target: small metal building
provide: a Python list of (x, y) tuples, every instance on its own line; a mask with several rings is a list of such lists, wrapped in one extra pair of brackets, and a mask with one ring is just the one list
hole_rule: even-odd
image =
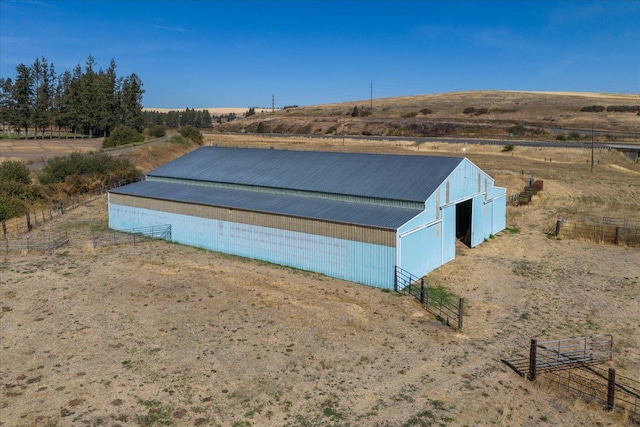
[(396, 265), (416, 276), (421, 276), (455, 258), (457, 239), (473, 248), (490, 236), (504, 229), (506, 220), (506, 189), (494, 186), (493, 179), (466, 158), (424, 156), (277, 150), (241, 148), (201, 147), (147, 174), (146, 180), (114, 189), (109, 192), (109, 227), (118, 231), (170, 223), (174, 242), (266, 261), (386, 289), (393, 289)]

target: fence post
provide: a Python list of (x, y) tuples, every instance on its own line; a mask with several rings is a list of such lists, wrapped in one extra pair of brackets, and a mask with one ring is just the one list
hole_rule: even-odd
[(424, 284), (424, 278), (422, 278), (421, 281), (420, 297), (420, 301), (423, 306), (424, 304), (425, 299)]
[(610, 367), (608, 371), (608, 377), (607, 400), (607, 404), (606, 409), (610, 411), (614, 408), (615, 394), (615, 369)]
[(394, 291), (397, 292), (398, 292), (398, 277), (397, 265), (394, 270)]
[(7, 239), (7, 233), (6, 224), (5, 220), (2, 220), (1, 223), (2, 225), (3, 239)]
[(615, 229), (615, 233), (614, 244), (618, 245), (619, 243), (619, 239), (620, 227), (617, 226)]
[(537, 375), (536, 371), (537, 341), (536, 339), (531, 339), (530, 349), (529, 364), (529, 371), (528, 378), (531, 382), (535, 380)]
[(462, 332), (463, 326), (464, 306), (464, 298), (460, 298), (459, 302), (458, 313), (458, 328), (459, 332)]
[(27, 231), (31, 231), (32, 229), (31, 221), (30, 220), (30, 215), (28, 211), (26, 214)]
[(561, 220), (557, 220), (556, 224), (555, 233), (556, 238), (559, 234), (561, 229), (561, 224), (562, 226)]

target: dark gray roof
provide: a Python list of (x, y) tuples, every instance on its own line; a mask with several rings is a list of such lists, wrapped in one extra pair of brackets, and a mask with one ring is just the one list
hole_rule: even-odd
[(155, 199), (213, 206), (323, 220), (327, 221), (362, 225), (388, 229), (396, 229), (421, 212), (421, 209), (415, 209), (332, 200), (328, 199), (267, 193), (254, 191), (162, 182), (143, 181), (110, 190), (111, 193), (136, 196)]
[(417, 202), (424, 202), (464, 159), (455, 157), (432, 157), (428, 156), (300, 151), (217, 147), (201, 147), (148, 173), (148, 178), (161, 177), (294, 190)]

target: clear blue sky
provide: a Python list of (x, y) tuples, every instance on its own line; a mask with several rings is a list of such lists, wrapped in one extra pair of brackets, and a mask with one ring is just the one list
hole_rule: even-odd
[(223, 107), (270, 107), (273, 93), (276, 106), (318, 104), (369, 99), (372, 80), (374, 98), (471, 90), (545, 90), (623, 93), (640, 93), (640, 0), (576, 1), (355, 1), (286, 1), (84, 0), (0, 0), (0, 77), (15, 77), (16, 64), (32, 64), (36, 57), (44, 56), (60, 74), (93, 55), (99, 68), (107, 68), (112, 57), (116, 62), (119, 78), (136, 72), (144, 84), (144, 107), (184, 108)]

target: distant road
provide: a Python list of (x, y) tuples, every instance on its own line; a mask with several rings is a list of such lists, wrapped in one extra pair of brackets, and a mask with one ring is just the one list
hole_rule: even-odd
[[(553, 141), (532, 141), (508, 139), (486, 139), (464, 138), (432, 137), (403, 137), (381, 136), (347, 135), (322, 135), (280, 134), (273, 134), (272, 137), (306, 137), (316, 139), (321, 139), (342, 140), (343, 138), (364, 140), (395, 141), (413, 142), (420, 144), (431, 142), (439, 142), (459, 144), (498, 145), (509, 145), (519, 146), (542, 147), (577, 148), (591, 148), (591, 142)], [(612, 143), (594, 143), (594, 148), (606, 148), (613, 145), (622, 145), (623, 143), (610, 142)], [(270, 134), (259, 134), (267, 137)]]

